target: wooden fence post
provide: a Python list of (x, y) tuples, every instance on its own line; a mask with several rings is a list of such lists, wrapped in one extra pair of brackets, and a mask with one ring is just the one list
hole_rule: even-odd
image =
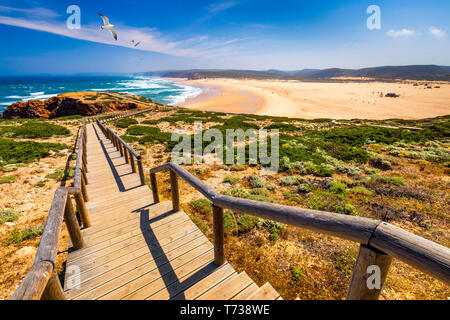
[(224, 212), (223, 208), (217, 207), (213, 205), (213, 217), (214, 239), (214, 260), (215, 264), (219, 266), (223, 265), (225, 261), (224, 252)]
[(84, 179), (82, 175), (81, 180), (81, 190), (84, 200), (84, 202), (89, 202), (89, 197), (87, 191), (86, 184)]
[(75, 196), (76, 201), (76, 205), (84, 228), (87, 228), (91, 226), (90, 219), (89, 219), (87, 211), (82, 194), (80, 193), (82, 192), (78, 192)]
[(150, 173), (151, 190), (152, 189), (154, 203), (160, 203), (160, 199), (159, 198), (157, 182), (156, 178), (156, 174), (151, 172)]
[(141, 185), (144, 186), (146, 184), (144, 171), (143, 168), (142, 159), (140, 156), (138, 159), (137, 157), (137, 162), (139, 174), (141, 182)]
[(171, 190), (172, 196), (173, 210), (174, 212), (178, 212), (180, 209), (179, 191), (178, 182), (178, 178), (176, 173), (172, 170), (170, 170), (170, 174)]
[[(349, 300), (377, 300), (380, 294), (392, 261), (392, 257), (372, 247), (365, 245), (361, 245), (360, 248), (358, 257), (354, 267), (351, 280), (346, 299)], [(378, 281), (379, 287), (377, 288), (377, 283)]]
[(81, 233), (79, 225), (73, 208), (72, 201), (69, 195), (66, 202), (66, 209), (65, 207), (64, 217), (71, 241), (74, 249), (80, 249), (84, 247), (85, 243)]
[(136, 173), (136, 165), (134, 161), (134, 156), (131, 151), (127, 150), (129, 151), (129, 158), (133, 174), (134, 173)]
[(60, 282), (57, 274), (53, 271), (41, 298), (41, 300), (67, 300), (67, 298), (65, 297), (63, 289)]

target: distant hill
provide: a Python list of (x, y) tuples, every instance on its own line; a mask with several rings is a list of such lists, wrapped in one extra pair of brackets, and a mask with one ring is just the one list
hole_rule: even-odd
[(450, 81), (450, 66), (424, 65), (412, 65), (408, 66), (388, 66), (358, 69), (347, 69), (333, 68), (320, 70), (318, 69), (307, 69), (292, 71), (270, 70), (265, 71), (245, 70), (223, 70), (215, 69), (203, 70), (165, 71), (140, 73), (140, 75), (195, 79), (208, 78), (240, 78), (263, 79), (287, 79), (310, 80), (330, 79), (340, 77), (360, 77), (391, 80), (398, 79), (420, 80), (433, 81)]

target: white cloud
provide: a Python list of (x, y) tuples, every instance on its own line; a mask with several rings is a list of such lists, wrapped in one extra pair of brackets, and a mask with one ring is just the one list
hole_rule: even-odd
[(443, 30), (437, 28), (433, 26), (432, 25), (429, 29), (429, 33), (432, 37), (441, 38), (445, 38), (446, 36), (446, 32)]
[(215, 15), (225, 11), (237, 5), (238, 4), (234, 1), (224, 1), (226, 2), (214, 3), (212, 4), (207, 7), (208, 12), (211, 14)]
[(392, 30), (388, 31), (387, 34), (389, 36), (393, 38), (407, 37), (411, 37), (416, 35), (416, 33), (415, 31), (404, 28), (403, 29), (398, 31)]
[(54, 18), (59, 17), (59, 14), (54, 11), (45, 8), (37, 7), (29, 9), (20, 8), (16, 8), (4, 6), (0, 6), (0, 12), (19, 13), (23, 14), (28, 17), (37, 18)]
[[(50, 10), (42, 8), (38, 10), (34, 9), (23, 9), (6, 7), (0, 6), (0, 12), (19, 14), (23, 17), (0, 15), (0, 24), (8, 25), (50, 33), (66, 37), (98, 43), (124, 47), (137, 50), (155, 52), (182, 57), (198, 57), (214, 55), (220, 55), (222, 51), (226, 52), (227, 48), (223, 48), (223, 41), (218, 41), (210, 40), (209, 36), (205, 35), (174, 41), (163, 35), (154, 28), (136, 28), (117, 24), (116, 29), (119, 37), (118, 42), (114, 40), (109, 32), (100, 30), (101, 21), (99, 19), (99, 24), (87, 25), (83, 24), (79, 30), (76, 29), (72, 30), (68, 29), (65, 22), (51, 18), (56, 17), (56, 13)], [(135, 47), (131, 40), (142, 41), (139, 46)]]

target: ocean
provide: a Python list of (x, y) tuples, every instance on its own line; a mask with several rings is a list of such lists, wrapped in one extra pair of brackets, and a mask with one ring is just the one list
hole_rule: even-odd
[(186, 99), (198, 96), (203, 91), (199, 88), (185, 85), (165, 79), (160, 78), (136, 76), (49, 76), (45, 77), (0, 77), (0, 114), (11, 104), (15, 102), (25, 102), (31, 99), (44, 100), (62, 93), (81, 91), (113, 91), (134, 94), (146, 97), (151, 99), (158, 103), (170, 105), (175, 105), (183, 103)]

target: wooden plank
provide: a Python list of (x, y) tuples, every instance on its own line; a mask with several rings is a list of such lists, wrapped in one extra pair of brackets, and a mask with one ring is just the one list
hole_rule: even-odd
[(197, 300), (227, 300), (233, 297), (252, 284), (253, 282), (244, 271), (235, 277), (231, 277), (221, 283), (204, 294), (199, 296)]
[(278, 298), (280, 296), (272, 286), (268, 283), (266, 283), (258, 290), (253, 294), (246, 298), (246, 300), (274, 300)]
[[(140, 242), (144, 242), (149, 243), (153, 242), (157, 243), (158, 240), (164, 237), (172, 238), (181, 234), (188, 234), (197, 227), (190, 220), (179, 224), (169, 224), (165, 226), (165, 228), (153, 236), (146, 238), (141, 234), (128, 238), (125, 236), (118, 237), (114, 239), (103, 242), (92, 247), (87, 247), (69, 254), (67, 260), (71, 264), (75, 261), (90, 259), (100, 256), (102, 256), (121, 248), (129, 247), (131, 245), (135, 245)], [(180, 232), (175, 235), (173, 228), (179, 228)]]
[[(142, 255), (147, 254), (151, 251), (152, 254), (156, 254), (162, 250), (166, 253), (183, 245), (190, 241), (197, 241), (200, 235), (198, 231), (194, 229), (191, 233), (187, 234), (181, 233), (179, 238), (174, 239), (170, 237), (163, 239), (149, 248), (148, 244), (144, 242), (138, 243), (129, 248), (128, 247), (115, 251), (103, 256), (96, 257), (92, 259), (87, 259), (84, 261), (77, 262), (77, 264), (80, 268), (82, 273), (95, 269), (102, 269), (109, 268), (124, 259), (129, 259), (126, 257), (138, 257)], [(206, 243), (206, 239), (204, 239)]]
[[(77, 299), (92, 299), (115, 300), (119, 300), (123, 298), (127, 295), (133, 292), (139, 288), (149, 284), (158, 279), (163, 275), (180, 266), (184, 265), (196, 257), (203, 254), (205, 257), (205, 244), (201, 247), (197, 247), (167, 263), (166, 257), (160, 258), (156, 262), (151, 262), (150, 265), (144, 265), (118, 277), (91, 291), (84, 295), (77, 297)], [(208, 252), (212, 253), (212, 247)]]
[(118, 287), (139, 276), (157, 268), (157, 266), (163, 263), (168, 259), (172, 261), (185, 254), (197, 247), (206, 244), (205, 238), (197, 237), (185, 242), (190, 238), (180, 239), (172, 244), (165, 246), (164, 250), (154, 250), (151, 255), (148, 249), (144, 254), (137, 256), (140, 252), (136, 252), (136, 258), (133, 253), (125, 257), (120, 258), (116, 261), (114, 260), (109, 263), (100, 265), (98, 268), (92, 269), (87, 272), (81, 274), (82, 287), (78, 290), (73, 289), (68, 292), (68, 296), (72, 298), (76, 297), (91, 290), (101, 286), (106, 286), (107, 283), (111, 283), (107, 286), (115, 285)]
[(170, 299), (176, 297), (179, 299), (190, 300), (194, 299), (188, 299), (185, 294), (185, 290), (196, 284), (203, 281), (208, 278), (210, 279), (214, 275), (215, 282), (224, 277), (224, 271), (231, 273), (235, 271), (230, 266), (221, 272), (219, 272), (220, 267), (216, 265), (211, 265), (206, 268), (203, 268), (197, 272), (195, 272), (192, 274), (186, 275), (175, 282), (171, 284), (152, 295), (146, 298), (146, 300), (165, 300)]
[(213, 260), (213, 248), (209, 243), (209, 250), (205, 251), (191, 252), (181, 259), (175, 263), (176, 261), (164, 265), (160, 267), (157, 273), (155, 272), (150, 276), (140, 278), (132, 284), (132, 290), (128, 290), (127, 294), (119, 298), (123, 291), (118, 295), (115, 294), (107, 298), (115, 297), (126, 300), (143, 300), (150, 296), (156, 292), (173, 283), (178, 281), (182, 281), (183, 277), (198, 271), (203, 268), (206, 267), (211, 264)]
[(232, 298), (231, 300), (244, 300), (255, 293), (260, 288), (254, 283), (252, 283), (252, 284), (239, 293), (233, 297)]
[[(181, 294), (176, 295), (171, 298), (173, 300), (194, 300), (200, 295), (209, 290), (213, 287), (217, 285), (229, 277), (233, 275), (237, 275), (236, 271), (227, 263), (219, 268), (212, 274), (201, 280), (194, 285), (187, 289)], [(166, 291), (160, 291), (157, 295), (150, 297), (155, 300), (168, 298)]]
[(95, 237), (91, 237), (88, 242), (89, 246), (91, 247), (97, 244), (107, 241), (111, 239), (117, 239), (117, 237), (127, 237), (129, 238), (141, 234), (151, 232), (157, 229), (163, 228), (167, 225), (171, 226), (176, 223), (178, 224), (185, 221), (190, 219), (185, 215), (171, 215), (164, 219), (160, 220), (154, 219), (157, 221), (152, 223), (148, 223), (148, 221), (142, 222), (146, 224), (144, 225), (138, 224), (125, 227), (118, 230), (112, 231), (102, 235)]

